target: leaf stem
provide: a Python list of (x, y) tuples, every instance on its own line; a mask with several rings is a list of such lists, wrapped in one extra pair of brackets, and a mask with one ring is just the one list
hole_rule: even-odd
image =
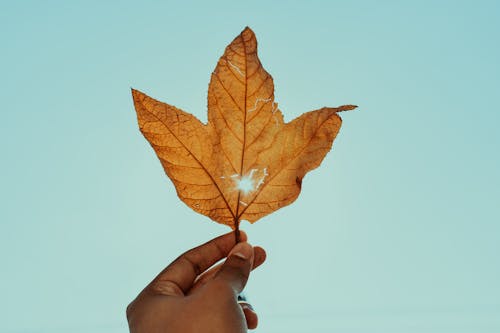
[(239, 219), (235, 221), (235, 226), (236, 226), (234, 230), (235, 240), (235, 244), (239, 243), (241, 241), (240, 238), (239, 221), (240, 223)]

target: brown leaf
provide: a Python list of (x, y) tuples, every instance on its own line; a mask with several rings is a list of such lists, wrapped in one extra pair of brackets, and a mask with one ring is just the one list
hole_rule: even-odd
[(225, 50), (212, 74), (208, 94), (208, 124), (203, 124), (196, 117), (173, 106), (157, 101), (136, 90), (132, 91), (140, 129), (157, 154), (168, 176), (175, 185), (179, 198), (194, 210), (234, 229), (238, 227), (240, 220), (253, 222), (270, 213), (293, 202), (300, 193), (302, 180), (307, 172), (319, 166), (325, 155), (329, 151), (341, 125), (341, 119), (336, 112), (355, 109), (354, 105), (347, 105), (336, 108), (324, 108), (306, 113), (288, 123), (284, 123), (282, 114), (274, 100), (274, 86), (272, 77), (263, 68), (257, 55), (257, 42), (253, 31), (247, 27)]

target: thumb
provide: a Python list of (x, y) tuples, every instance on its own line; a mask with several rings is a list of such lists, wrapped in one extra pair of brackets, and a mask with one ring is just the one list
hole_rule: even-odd
[(214, 280), (222, 281), (229, 285), (233, 290), (235, 294), (239, 294), (244, 288), (246, 284), (253, 264), (254, 256), (254, 249), (248, 242), (240, 242), (232, 249), (223, 265), (214, 277)]

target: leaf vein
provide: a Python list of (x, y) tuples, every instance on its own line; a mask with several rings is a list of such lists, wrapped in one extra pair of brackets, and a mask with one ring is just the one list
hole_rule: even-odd
[(259, 189), (257, 193), (244, 209), (243, 209), (241, 213), (237, 212), (236, 217), (236, 219), (239, 219), (252, 204), (256, 199), (273, 179), (282, 172), (285, 168), (287, 166), (297, 159), (308, 146), (312, 140), (312, 139), (323, 125), (331, 118), (327, 117), (319, 126), (317, 126), (315, 133), (311, 137), (307, 143), (302, 147), (301, 151), (294, 156), (289, 162), (274, 174), (272, 175), (268, 181), (263, 184), (262, 185)]
[(220, 85), (223, 89), (229, 96), (234, 104), (241, 112), (245, 112), (244, 111), (241, 107), (236, 101), (232, 95), (228, 90), (223, 83), (221, 79), (217, 73), (212, 74), (216, 77)]
[[(233, 218), (237, 218), (231, 209), (231, 208), (221, 189), (215, 181), (215, 180), (202, 163), (192, 154), (191, 155), (195, 160), (203, 169), (208, 176), (212, 180), (213, 184), (222, 196), (223, 199), (228, 208), (228, 209), (233, 217)], [(159, 118), (156, 114), (150, 111), (145, 107), (144, 108), (144, 109), (156, 118), (164, 125), (166, 129), (170, 131), (173, 136), (183, 145), (188, 152), (189, 152), (189, 150), (186, 146), (173, 132), (163, 120)]]

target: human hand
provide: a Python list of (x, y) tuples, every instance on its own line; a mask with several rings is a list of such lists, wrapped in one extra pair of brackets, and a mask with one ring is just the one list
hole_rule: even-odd
[[(236, 299), (245, 286), (251, 270), (265, 262), (266, 253), (261, 247), (253, 247), (246, 242), (248, 236), (241, 231), (241, 242), (234, 246), (234, 236), (232, 232), (214, 239), (181, 255), (160, 273), (137, 297), (127, 308), (127, 317), (131, 333), (198, 333), (202, 332), (231, 333), (247, 332), (247, 330), (256, 328), (258, 320), (257, 315), (248, 303), (239, 304)], [(226, 257), (225, 262), (211, 268), (214, 264)]]

